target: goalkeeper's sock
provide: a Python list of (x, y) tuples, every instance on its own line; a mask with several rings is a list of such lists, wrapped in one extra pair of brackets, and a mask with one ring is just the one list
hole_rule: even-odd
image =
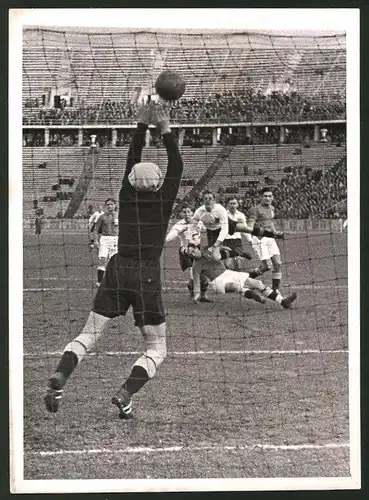
[(128, 393), (132, 395), (139, 391), (149, 380), (149, 376), (146, 370), (142, 366), (135, 365), (132, 369), (131, 373), (127, 379), (122, 386)]
[(57, 390), (61, 389), (64, 385), (66, 381), (74, 370), (78, 363), (78, 357), (74, 352), (70, 351), (65, 351), (63, 354), (55, 372), (55, 374), (61, 374), (64, 380), (59, 377), (51, 377), (50, 381), (50, 385), (52, 389), (57, 389)]

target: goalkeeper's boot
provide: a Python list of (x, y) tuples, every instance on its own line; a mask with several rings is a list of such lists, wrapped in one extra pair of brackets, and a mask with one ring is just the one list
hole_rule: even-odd
[(45, 397), (44, 395), (44, 400), (47, 411), (51, 413), (55, 413), (58, 411), (59, 405), (61, 401), (63, 393), (63, 387), (65, 383), (65, 378), (60, 372), (56, 372), (49, 380), (48, 388)]
[(297, 295), (294, 291), (292, 294), (282, 299), (281, 304), (285, 309), (287, 309), (291, 308), (292, 304), (296, 299), (297, 297)]
[(247, 298), (255, 301), (259, 303), (265, 303), (266, 300), (265, 297), (260, 294), (259, 293), (259, 292), (255, 290), (247, 289), (246, 291), (245, 289), (244, 296)]
[(112, 399), (112, 404), (118, 407), (119, 411), (119, 418), (128, 420), (133, 419), (132, 410), (132, 398), (128, 391), (122, 388), (115, 394)]

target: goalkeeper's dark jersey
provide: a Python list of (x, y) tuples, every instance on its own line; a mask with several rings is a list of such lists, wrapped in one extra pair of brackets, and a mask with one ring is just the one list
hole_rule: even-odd
[(159, 260), (164, 244), (168, 225), (171, 213), (179, 188), (183, 170), (183, 163), (176, 143), (172, 133), (164, 134), (163, 139), (168, 157), (167, 173), (161, 188), (155, 192), (138, 192), (131, 185), (128, 178), (133, 166), (141, 161), (141, 155), (145, 140), (147, 125), (139, 123), (131, 143), (127, 159), (127, 164), (119, 196), (119, 222), (118, 255), (135, 260)]

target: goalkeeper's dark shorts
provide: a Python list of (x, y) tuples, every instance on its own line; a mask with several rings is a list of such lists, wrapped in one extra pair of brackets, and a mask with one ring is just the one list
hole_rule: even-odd
[(94, 301), (92, 310), (96, 313), (109, 318), (126, 315), (130, 306), (132, 306), (135, 323), (135, 326), (141, 327), (145, 325), (158, 325), (165, 322), (165, 316), (161, 291), (161, 273), (159, 261), (144, 260), (138, 261), (125, 258), (115, 254), (110, 260), (107, 266), (103, 280), (96, 294)]
[[(221, 229), (219, 228), (220, 229), (213, 230), (207, 229), (207, 233), (208, 247), (212, 247), (217, 240), (218, 237), (220, 233)], [(228, 218), (228, 227), (229, 225), (228, 233), (229, 235), (233, 235), (236, 231), (237, 222), (235, 221), (230, 218)]]
[(181, 269), (183, 272), (192, 267), (194, 259), (186, 254), (182, 249), (181, 247), (179, 250), (179, 261)]

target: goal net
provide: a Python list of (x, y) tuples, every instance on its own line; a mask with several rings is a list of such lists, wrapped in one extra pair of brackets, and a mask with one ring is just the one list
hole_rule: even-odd
[[(23, 31), (24, 385), (24, 479), (81, 479), (341, 477), (349, 474), (347, 267), (346, 76), (346, 43), (344, 35), (305, 37), (219, 31), (198, 33), (30, 27)], [(179, 221), (184, 202), (194, 210), (202, 204), (202, 192), (209, 189), (224, 207), (233, 199), (246, 216), (263, 201), (261, 191), (266, 186), (273, 195), (275, 225), (286, 237), (277, 242), (282, 264), (279, 269), (276, 251), (272, 260), (258, 258), (259, 241), (242, 239), (243, 250), (252, 254), (252, 261), (238, 259), (241, 273), (270, 266), (259, 278), (269, 288), (282, 273), (276, 286), (284, 297), (296, 291), (297, 299), (288, 311), (271, 299), (261, 304), (235, 293), (218, 294), (209, 289), (206, 296), (215, 302), (194, 304), (187, 288), (188, 273), (181, 271), (178, 259), (179, 240), (166, 244), (162, 256), (162, 284), (167, 323), (167, 356), (156, 377), (134, 397), (135, 423), (120, 421), (109, 402), (143, 348), (142, 336), (133, 325), (131, 313), (112, 321), (94, 350), (76, 370), (67, 385), (59, 412), (51, 416), (42, 405), (43, 391), (65, 345), (81, 332), (96, 292), (98, 251), (90, 246), (89, 218), (109, 197), (117, 200), (139, 103), (154, 95), (154, 80), (163, 69), (178, 72), (187, 84), (184, 96), (170, 105), (171, 124), (184, 162), (184, 173), (169, 227)], [(165, 173), (167, 158), (160, 135), (150, 127), (142, 158), (157, 163)]]

